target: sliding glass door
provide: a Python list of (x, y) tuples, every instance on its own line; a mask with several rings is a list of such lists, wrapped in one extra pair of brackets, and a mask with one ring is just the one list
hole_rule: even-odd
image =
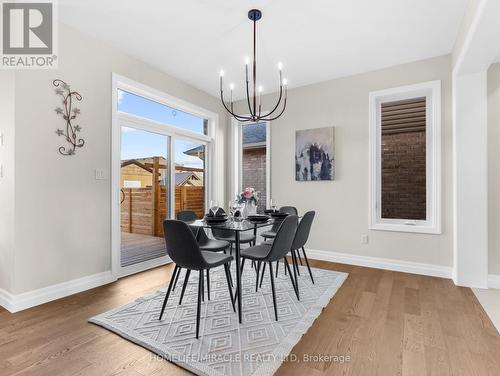
[(120, 247), (121, 253), (120, 266), (125, 267), (166, 256), (166, 251), (162, 225), (164, 219), (168, 217), (170, 196), (169, 192), (170, 188), (168, 183), (169, 137), (160, 134), (123, 126), (121, 130), (120, 200), (120, 219), (121, 241)]
[(120, 128), (120, 156), (119, 193), (120, 198), (119, 211), (119, 261), (120, 275), (125, 275), (160, 265), (168, 261), (163, 231), (163, 221), (168, 218), (175, 218), (178, 212), (184, 210), (193, 210), (200, 219), (204, 214), (209, 188), (208, 153), (213, 141), (208, 135), (208, 120), (173, 108), (144, 97), (122, 90), (117, 91), (117, 123)]

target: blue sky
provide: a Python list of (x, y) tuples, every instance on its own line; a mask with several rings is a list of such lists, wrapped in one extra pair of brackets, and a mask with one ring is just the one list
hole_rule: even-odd
[[(124, 91), (119, 91), (118, 102), (118, 110), (160, 122), (176, 126), (180, 128), (203, 134), (203, 119), (181, 111), (173, 109), (167, 106)], [(166, 137), (161, 135), (130, 128), (122, 128), (121, 160), (157, 156), (167, 157), (167, 146)], [(186, 155), (183, 152), (200, 145), (195, 143), (178, 139), (175, 144), (175, 162), (186, 166), (197, 167), (203, 167), (203, 163), (199, 158)]]

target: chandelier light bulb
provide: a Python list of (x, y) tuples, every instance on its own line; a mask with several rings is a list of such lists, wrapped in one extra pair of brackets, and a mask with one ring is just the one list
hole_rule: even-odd
[(258, 88), (259, 93), (262, 93), (263, 89), (262, 85), (261, 87), (260, 85)]
[(283, 67), (283, 63), (281, 62), (279, 62), (278, 65), (278, 69), (281, 71)]
[(246, 56), (245, 59), (245, 64), (248, 65), (250, 61), (250, 60), (249, 56)]
[(220, 70), (220, 77), (224, 77), (224, 70)]
[(230, 90), (233, 90), (235, 86), (234, 87), (234, 83), (230, 83), (229, 88), (230, 86)]
[(283, 85), (286, 86), (288, 82), (286, 78), (284, 79), (283, 80)]

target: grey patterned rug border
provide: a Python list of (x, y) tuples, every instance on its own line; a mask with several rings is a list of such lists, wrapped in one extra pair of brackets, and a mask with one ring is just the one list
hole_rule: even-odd
[[(130, 302), (100, 314), (89, 319), (87, 322), (100, 326), (117, 334), (133, 343), (145, 348), (165, 360), (173, 363), (200, 376), (224, 376), (223, 374), (204, 364), (199, 362), (193, 361), (189, 363), (181, 360), (183, 357), (176, 351), (166, 346), (164, 351), (153, 343), (149, 338), (139, 335), (132, 336), (127, 333), (114, 324), (111, 320), (106, 319), (105, 316), (115, 313), (125, 308), (143, 300), (147, 300), (155, 296), (160, 293), (164, 293), (166, 289), (161, 289), (154, 292), (138, 298)], [(334, 283), (329, 287), (306, 313), (292, 330), (274, 350), (272, 360), (263, 363), (251, 376), (268, 376), (274, 374), (282, 364), (285, 356), (289, 354), (293, 348), (312, 325), (348, 277), (348, 273), (336, 271), (331, 271), (339, 274), (336, 278)], [(317, 268), (310, 268), (313, 270)]]

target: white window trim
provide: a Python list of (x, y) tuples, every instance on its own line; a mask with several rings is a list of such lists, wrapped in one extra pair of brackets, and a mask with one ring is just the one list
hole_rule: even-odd
[[(120, 245), (121, 241), (120, 222), (120, 178), (121, 146), (121, 127), (129, 125), (134, 128), (160, 134), (166, 136), (169, 141), (169, 158), (174, 158), (174, 139), (192, 139), (206, 146), (206, 156), (205, 167), (209, 172), (205, 178), (206, 183), (205, 196), (205, 206), (211, 197), (218, 197), (220, 192), (219, 171), (214, 161), (217, 148), (219, 116), (215, 113), (120, 75), (112, 72), (112, 136), (111, 197), (111, 218), (112, 224), (111, 247), (112, 271), (113, 275), (118, 278), (170, 262), (170, 258), (166, 256), (121, 268), (120, 261)], [(208, 120), (208, 134), (206, 135), (179, 128), (174, 126), (118, 111), (118, 89), (123, 90), (168, 106), (203, 118)], [(175, 191), (175, 178), (171, 176), (171, 202), (176, 202), (172, 199)], [(173, 216), (175, 209), (170, 204), (170, 216)]]
[[(418, 84), (394, 88), (369, 93), (369, 142), (370, 154), (369, 169), (370, 173), (369, 210), (369, 221), (370, 229), (377, 230), (435, 234), (441, 234), (441, 81), (437, 80)], [(407, 99), (426, 96), (427, 113), (426, 126), (426, 160), (427, 174), (426, 178), (427, 188), (427, 220), (423, 221), (412, 220), (386, 219), (381, 219), (381, 155), (380, 151), (381, 139), (381, 128), (380, 106), (383, 102)]]
[[(231, 200), (245, 187), (242, 187), (242, 124), (249, 124), (252, 122), (242, 123), (234, 118), (231, 118), (231, 153), (233, 162), (231, 168), (232, 172), (231, 181)], [(266, 123), (266, 200), (266, 207), (269, 207), (269, 201), (272, 196), (271, 183), (271, 123), (268, 121), (261, 121)]]

